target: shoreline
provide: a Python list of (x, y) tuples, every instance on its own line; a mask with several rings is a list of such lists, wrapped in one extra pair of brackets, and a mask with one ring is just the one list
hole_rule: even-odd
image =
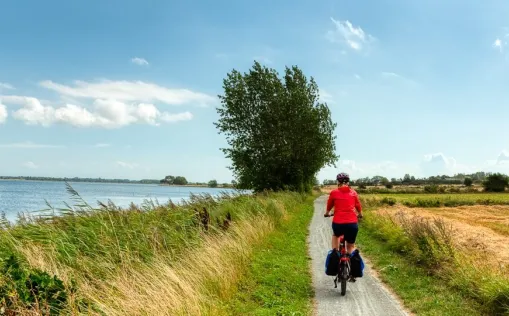
[[(130, 182), (124, 181), (113, 181), (115, 180), (107, 181), (108, 180), (102, 181), (90, 181), (71, 178), (61, 179), (50, 179), (46, 180), (40, 179), (8, 178), (0, 178), (0, 182), (4, 181), (5, 182), (9, 181), (24, 182), (57, 182), (80, 183), (108, 184), (130, 184), (152, 185), (174, 187), (189, 187), (208, 188), (215, 189), (210, 187), (206, 184), (195, 184), (177, 185), (173, 185), (165, 184), (157, 182), (148, 182), (138, 181), (134, 180)], [(235, 189), (234, 187), (226, 186), (226, 187), (219, 185), (215, 188)]]

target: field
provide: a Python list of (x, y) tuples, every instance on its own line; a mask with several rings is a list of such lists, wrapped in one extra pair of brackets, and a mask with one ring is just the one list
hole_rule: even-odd
[[(394, 269), (381, 272), (382, 278), (392, 286), (417, 315), (440, 315), (440, 310), (447, 310), (450, 315), (473, 315), (480, 311), (488, 315), (505, 315), (509, 313), (509, 194), (478, 193), (474, 194), (397, 194), (361, 194), (361, 201), (366, 209), (366, 220), (362, 225), (366, 232), (364, 241), (376, 244), (367, 246), (367, 254), (378, 252), (374, 263), (387, 264), (388, 260), (395, 263), (390, 264)], [(452, 305), (438, 296), (435, 301), (424, 300), (415, 290), (416, 286), (421, 289), (421, 293), (447, 292), (451, 300), (464, 302), (461, 304)], [(392, 257), (386, 253), (379, 253), (384, 249), (398, 257)], [(413, 279), (409, 280), (408, 275), (413, 275)], [(447, 290), (442, 289), (442, 285), (446, 286)]]

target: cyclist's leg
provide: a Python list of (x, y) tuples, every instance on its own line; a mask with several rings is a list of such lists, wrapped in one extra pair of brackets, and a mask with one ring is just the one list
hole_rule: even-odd
[(355, 249), (355, 243), (358, 232), (358, 225), (356, 224), (345, 224), (344, 229), (347, 253), (351, 254)]
[(338, 249), (339, 247), (339, 237), (344, 234), (341, 224), (332, 223), (332, 228), (333, 232), (332, 236), (332, 240), (331, 245), (332, 243), (332, 249)]

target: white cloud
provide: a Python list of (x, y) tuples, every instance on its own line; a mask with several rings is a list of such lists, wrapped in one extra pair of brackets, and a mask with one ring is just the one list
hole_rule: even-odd
[(146, 59), (137, 57), (135, 57), (131, 59), (131, 62), (138, 65), (143, 66), (148, 66), (149, 64), (149, 63)]
[(354, 50), (359, 51), (363, 49), (367, 45), (374, 39), (371, 35), (365, 33), (360, 26), (355, 28), (350, 21), (338, 21), (331, 17), (331, 21), (332, 21), (336, 29), (328, 31), (326, 36), (329, 41), (333, 43), (339, 42), (342, 43), (346, 43), (348, 47)]
[(130, 163), (122, 161), (116, 161), (116, 165), (117, 165), (123, 168), (133, 169), (138, 167), (138, 164), (134, 163)]
[(501, 152), (497, 158), (496, 163), (496, 164), (500, 165), (505, 164), (509, 164), (509, 151), (505, 150)]
[(361, 76), (357, 74), (354, 74), (354, 76), (357, 80), (361, 80)]
[(0, 124), (2, 124), (6, 122), (8, 115), (7, 109), (6, 106), (0, 103)]
[(409, 173), (415, 176), (419, 175), (419, 168), (415, 165), (402, 163), (398, 163), (391, 161), (386, 161), (373, 163), (367, 162), (357, 162), (353, 160), (340, 159), (336, 164), (338, 168), (330, 167), (326, 167), (320, 171), (318, 177), (320, 181), (327, 179), (334, 179), (339, 172), (345, 172), (349, 174), (352, 179), (357, 179), (367, 177), (372, 177), (377, 175), (392, 178), (392, 177), (399, 178), (403, 177), (405, 173)]
[(24, 162), (23, 166), (30, 169), (36, 169), (40, 167), (34, 163), (35, 162), (29, 161), (25, 163)]
[(392, 80), (400, 82), (407, 85), (416, 87), (418, 84), (417, 82), (404, 76), (394, 72), (382, 72), (381, 75), (384, 79), (388, 80)]
[(97, 148), (106, 148), (111, 146), (110, 144), (106, 143), (97, 143), (99, 144), (95, 144), (94, 147)]
[(120, 101), (109, 99), (97, 99), (93, 104), (91, 109), (71, 104), (67, 104), (61, 107), (55, 107), (48, 105), (44, 105), (37, 99), (32, 97), (16, 96), (4, 96), (3, 100), (8, 103), (17, 104), (23, 107), (13, 113), (13, 118), (23, 121), (28, 125), (35, 125), (50, 126), (57, 123), (68, 124), (77, 127), (87, 127), (118, 128), (132, 124), (138, 124), (142, 123), (157, 126), (162, 122), (171, 122), (184, 121), (192, 119), (192, 114), (188, 112), (173, 114), (166, 112), (160, 112), (153, 104), (139, 103), (128, 104)]
[(273, 62), (270, 58), (263, 56), (258, 56), (254, 57), (254, 59), (255, 60), (261, 63), (262, 64), (272, 64)]
[(501, 51), (502, 51), (503, 45), (502, 41), (500, 41), (502, 40), (498, 38), (494, 41), (493, 46), (493, 47), (499, 49)]
[(11, 90), (15, 89), (11, 84), (5, 83), (0, 82), (0, 90), (2, 89)]
[(448, 157), (441, 153), (435, 153), (433, 154), (428, 154), (424, 156), (424, 160), (421, 163), (421, 167), (423, 171), (426, 176), (433, 175), (437, 175), (448, 174), (453, 171), (456, 166), (456, 160), (452, 157)]
[(193, 91), (186, 89), (171, 89), (154, 84), (140, 81), (113, 81), (105, 80), (94, 83), (82, 81), (76, 81), (73, 86), (59, 84), (49, 80), (40, 82), (40, 85), (48, 89), (53, 90), (65, 96), (78, 98), (112, 100), (117, 100), (123, 102), (141, 102), (146, 103), (159, 102), (172, 105), (179, 105), (192, 103), (200, 105), (207, 105), (216, 101), (216, 98), (203, 93)]
[(319, 92), (320, 96), (319, 100), (322, 102), (330, 103), (332, 104), (334, 103), (333, 96), (325, 90), (324, 89), (320, 89)]
[(400, 78), (403, 77), (393, 72), (382, 72), (382, 76), (387, 77), (398, 78)]
[(193, 117), (192, 113), (188, 112), (184, 112), (175, 114), (170, 114), (165, 112), (165, 113), (162, 114), (161, 119), (162, 121), (170, 123), (174, 122), (191, 120)]
[(16, 143), (4, 144), (0, 144), (0, 148), (8, 148), (29, 149), (33, 149), (52, 148), (63, 148), (66, 146), (56, 145), (42, 144), (38, 144), (28, 141), (26, 142)]

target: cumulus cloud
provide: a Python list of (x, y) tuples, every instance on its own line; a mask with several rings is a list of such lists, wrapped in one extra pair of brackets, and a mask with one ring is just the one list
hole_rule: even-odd
[(11, 90), (15, 89), (11, 84), (5, 83), (0, 82), (0, 90), (2, 89)]
[(65, 85), (46, 80), (39, 83), (41, 86), (69, 97), (90, 99), (113, 100), (117, 100), (121, 102), (132, 102), (155, 103), (160, 102), (165, 104), (174, 105), (191, 104), (206, 105), (215, 102), (216, 98), (203, 93), (193, 91), (186, 89), (171, 89), (154, 84), (140, 81), (113, 81), (105, 80), (93, 83), (82, 81), (75, 81), (73, 86)]
[(496, 164), (500, 165), (505, 164), (509, 164), (509, 151), (505, 150), (501, 152), (497, 158), (496, 163)]
[(425, 175), (430, 175), (449, 174), (451, 170), (455, 168), (456, 164), (456, 160), (454, 158), (445, 156), (443, 153), (434, 153), (425, 155), (423, 160), (421, 163), (421, 167)]
[(6, 106), (0, 103), (0, 124), (2, 124), (6, 122), (8, 115), (7, 109)]
[(403, 177), (405, 173), (410, 173), (418, 177), (419, 173), (418, 167), (415, 164), (397, 163), (393, 161), (373, 162), (375, 163), (367, 162), (358, 162), (353, 160), (341, 159), (336, 163), (337, 167), (328, 167), (324, 168), (319, 172), (318, 177), (320, 181), (327, 179), (334, 179), (335, 175), (340, 172), (347, 172), (353, 180), (366, 177), (381, 176), (392, 178), (392, 177), (399, 178)]
[(120, 166), (120, 167), (129, 169), (133, 169), (138, 167), (138, 164), (134, 163), (130, 163), (122, 161), (116, 161), (116, 165)]
[(156, 126), (163, 122), (173, 122), (189, 120), (193, 118), (192, 114), (188, 112), (173, 114), (166, 112), (160, 112), (153, 104), (139, 103), (127, 103), (111, 99), (98, 99), (93, 102), (91, 109), (71, 104), (67, 104), (60, 107), (54, 107), (50, 105), (44, 105), (37, 99), (32, 97), (16, 96), (3, 96), (4, 102), (20, 105), (21, 109), (13, 112), (13, 118), (23, 121), (28, 125), (36, 125), (49, 126), (57, 123), (68, 124), (77, 127), (87, 127), (118, 128), (132, 124), (143, 123)]
[(360, 51), (374, 39), (372, 36), (364, 32), (364, 30), (360, 27), (354, 27), (350, 21), (338, 21), (331, 17), (331, 20), (335, 27), (334, 30), (327, 31), (327, 38), (330, 42), (335, 43), (345, 43), (350, 48), (356, 51)]
[(25, 163), (24, 162), (23, 166), (30, 169), (36, 169), (40, 167), (34, 163), (35, 162), (29, 161)]
[(149, 64), (149, 63), (146, 59), (137, 57), (135, 57), (131, 59), (131, 62), (137, 65), (144, 66), (148, 66)]
[(494, 41), (493, 46), (493, 47), (501, 51), (502, 51), (503, 47), (503, 43), (501, 39), (498, 38)]
[(18, 143), (0, 144), (0, 148), (8, 148), (29, 149), (33, 149), (52, 148), (64, 148), (64, 146), (60, 145), (40, 144), (35, 143), (28, 141), (24, 142)]

